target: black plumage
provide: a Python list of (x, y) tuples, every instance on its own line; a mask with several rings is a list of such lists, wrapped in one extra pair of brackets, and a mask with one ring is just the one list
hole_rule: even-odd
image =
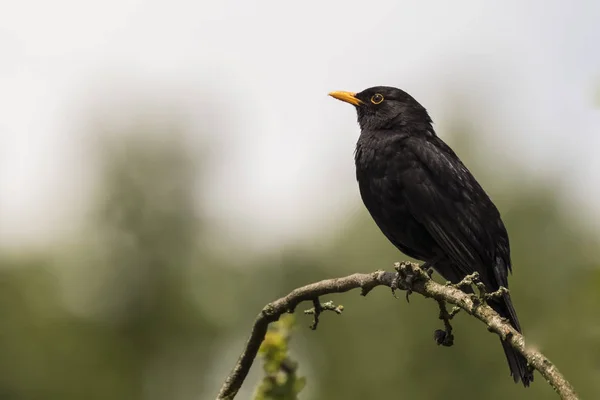
[[(381, 231), (402, 252), (431, 266), (447, 280), (455, 283), (477, 270), (488, 291), (495, 291), (501, 286), (508, 288), (508, 274), (511, 270), (509, 238), (499, 212), (484, 190), (451, 148), (436, 135), (426, 109), (407, 93), (397, 88), (380, 86), (367, 89), (359, 93), (333, 92), (329, 95), (356, 106), (361, 133), (355, 151), (356, 176), (363, 202)], [(526, 360), (507, 343), (502, 343), (514, 381), (521, 381), (527, 387), (533, 379), (533, 374), (528, 370)], [(522, 331), (509, 294), (505, 294), (500, 299), (490, 301), (490, 306), (509, 321), (516, 330)]]

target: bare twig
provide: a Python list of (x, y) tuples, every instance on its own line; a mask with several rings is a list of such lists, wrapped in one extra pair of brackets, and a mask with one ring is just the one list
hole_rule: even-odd
[[(275, 321), (285, 312), (293, 312), (297, 305), (304, 301), (314, 301), (316, 312), (317, 302), (322, 309), (323, 305), (316, 300), (322, 295), (345, 292), (354, 289), (361, 288), (361, 294), (366, 295), (376, 286), (386, 286), (393, 289), (402, 288), (436, 300), (440, 306), (440, 318), (444, 320), (446, 331), (451, 332), (446, 324), (457, 311), (454, 309), (448, 314), (444, 303), (455, 305), (487, 325), (488, 330), (495, 333), (512, 346), (527, 359), (528, 363), (544, 377), (563, 400), (575, 400), (579, 398), (570, 384), (550, 361), (542, 353), (527, 346), (524, 337), (492, 309), (473, 295), (463, 292), (460, 288), (467, 287), (477, 283), (478, 276), (469, 276), (457, 285), (441, 285), (432, 280), (416, 263), (396, 263), (396, 273), (381, 271), (365, 274), (358, 273), (345, 277), (325, 280), (297, 288), (287, 295), (265, 306), (256, 319), (249, 339), (235, 366), (225, 381), (216, 400), (230, 400), (235, 397), (247, 375), (270, 323)], [(445, 313), (442, 318), (442, 304)], [(492, 297), (497, 294), (484, 294)]]
[(341, 305), (336, 306), (332, 301), (324, 302), (326, 303), (322, 303), (317, 299), (313, 299), (313, 308), (304, 311), (304, 314), (313, 315), (313, 322), (310, 326), (310, 329), (316, 330), (319, 322), (319, 318), (320, 314), (324, 311), (332, 311), (340, 315), (343, 311), (344, 307)]
[(444, 330), (436, 330), (434, 333), (434, 338), (437, 344), (449, 347), (454, 344), (454, 337), (452, 333), (453, 329), (449, 321), (460, 311), (461, 308), (455, 307), (449, 312), (447, 311), (446, 306), (446, 302), (442, 300), (436, 300), (438, 304), (440, 310), (439, 319), (443, 320), (444, 326)]

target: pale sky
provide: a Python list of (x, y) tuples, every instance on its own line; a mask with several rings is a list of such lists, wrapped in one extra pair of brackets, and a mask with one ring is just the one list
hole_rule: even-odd
[[(600, 110), (594, 107), (594, 92), (600, 84), (600, 1), (578, 1), (354, 1), (229, 1), (104, 0), (100, 1), (62, 0), (0, 0), (0, 244), (9, 245), (46, 242), (73, 231), (72, 217), (80, 213), (86, 191), (86, 145), (81, 131), (92, 113), (104, 113), (117, 121), (140, 97), (153, 104), (171, 104), (200, 127), (209, 119), (218, 148), (230, 146), (226, 154), (214, 149), (220, 161), (211, 172), (211, 216), (224, 224), (225, 233), (259, 247), (297, 235), (317, 223), (322, 226), (347, 212), (350, 205), (359, 204), (351, 154), (358, 134), (354, 110), (325, 96), (331, 90), (359, 91), (374, 85), (398, 86), (408, 91), (429, 109), (441, 137), (453, 109), (446, 94), (459, 92), (465, 104), (478, 109), (477, 123), (490, 126), (484, 139), (496, 154), (510, 158), (518, 167), (548, 175), (552, 172), (570, 183), (564, 197), (585, 209), (596, 209), (595, 220), (600, 222)], [(211, 115), (212, 106), (228, 116)]]

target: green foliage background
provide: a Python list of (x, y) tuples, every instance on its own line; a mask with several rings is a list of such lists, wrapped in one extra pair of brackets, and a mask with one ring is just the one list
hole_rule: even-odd
[[(210, 221), (201, 202), (205, 176), (202, 152), (194, 152), (180, 126), (164, 127), (148, 125), (122, 134), (99, 147), (100, 175), (91, 214), (80, 235), (65, 242), (69, 244), (41, 251), (0, 253), (0, 400), (40, 399), (212, 399), (236, 359), (255, 316), (264, 304), (305, 283), (355, 272), (387, 268), (404, 257), (386, 241), (364, 210), (342, 227), (315, 227), (315, 243), (322, 235), (324, 243), (317, 248), (288, 246), (270, 255), (252, 256), (229, 242)], [(432, 334), (439, 326), (435, 303), (413, 296), (410, 304), (392, 297), (388, 290), (378, 289), (365, 298), (353, 293), (323, 299), (345, 304), (344, 315), (325, 314), (316, 332), (309, 330), (310, 317), (299, 314), (288, 354), (299, 363), (298, 375), (307, 379), (299, 399), (507, 399), (553, 398), (554, 394), (539, 375), (528, 391), (512, 383), (498, 339), (463, 314), (455, 319), (455, 347), (436, 347)], [(511, 291), (529, 343), (539, 348), (558, 365), (585, 399), (600, 398), (600, 252), (595, 232), (586, 231), (556, 201), (558, 188), (523, 177), (507, 183), (503, 165), (484, 165), (485, 151), (469, 134), (454, 139), (453, 145), (497, 202), (510, 233), (515, 273), (511, 279)], [(264, 374), (258, 361), (238, 398), (251, 398)], [(338, 232), (332, 240), (324, 231), (328, 228)], [(212, 251), (216, 239), (225, 253)]]

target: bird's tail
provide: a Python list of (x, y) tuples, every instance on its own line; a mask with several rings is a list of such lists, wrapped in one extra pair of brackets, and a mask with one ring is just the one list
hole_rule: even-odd
[[(509, 366), (511, 375), (517, 384), (520, 380), (526, 388), (533, 380), (533, 373), (528, 369), (526, 359), (519, 353), (507, 342), (501, 340), (502, 344)], [(516, 312), (511, 301), (509, 293), (505, 293), (499, 300), (490, 300), (489, 304), (500, 316), (509, 320), (511, 324), (518, 332), (522, 333)], [(436, 264), (436, 268), (443, 277), (453, 283), (458, 283), (464, 276), (461, 271), (451, 264)], [(505, 276), (497, 272), (501, 269), (496, 268), (496, 278), (504, 287), (508, 287), (508, 283)], [(465, 288), (464, 290), (469, 293), (473, 292), (472, 288)], [(500, 258), (499, 262), (503, 262)]]
[[(509, 365), (510, 371), (515, 383), (522, 382), (525, 387), (528, 387), (534, 378), (532, 373), (527, 366), (527, 360), (519, 353), (507, 342), (501, 339), (502, 345)], [(521, 332), (521, 328), (514, 308), (508, 292), (498, 301), (491, 301), (490, 306), (501, 316), (508, 319), (513, 327), (519, 332)]]

